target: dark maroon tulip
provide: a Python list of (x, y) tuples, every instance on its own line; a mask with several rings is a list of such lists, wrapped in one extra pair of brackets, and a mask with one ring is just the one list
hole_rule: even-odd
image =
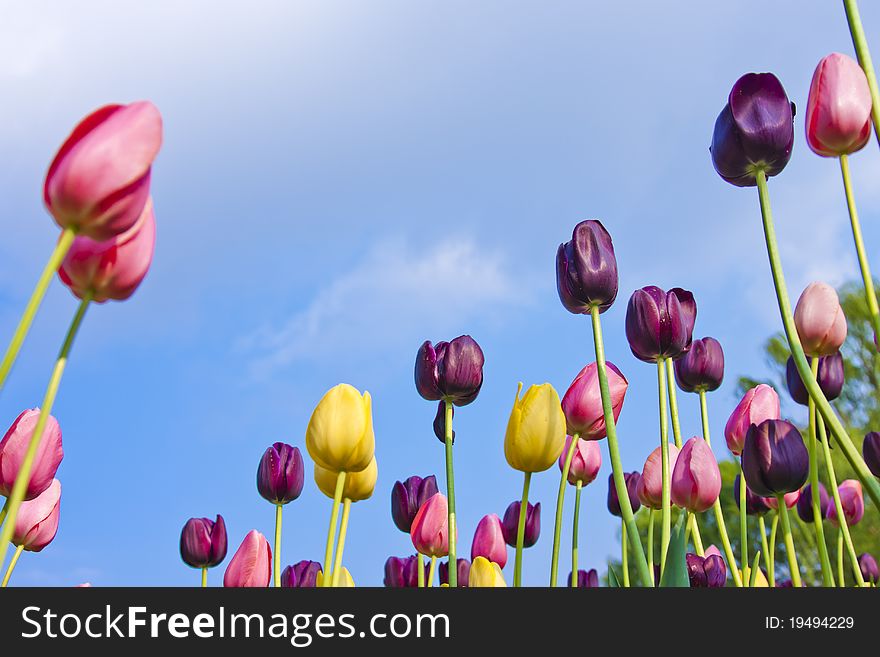
[(600, 313), (608, 309), (616, 299), (618, 288), (618, 269), (611, 237), (602, 224), (596, 220), (588, 220), (580, 223), (574, 228), (571, 241), (561, 244), (558, 249), (556, 259), (557, 288), (561, 302), (569, 312), (576, 314), (590, 314), (592, 306), (598, 306)]
[[(749, 515), (762, 515), (770, 510), (771, 507), (768, 505), (764, 497), (754, 494), (747, 485), (746, 488), (746, 513)], [(739, 509), (740, 495), (740, 475), (738, 474), (734, 478), (733, 495), (737, 509)]]
[[(599, 588), (599, 579), (596, 569), (585, 570), (580, 568), (577, 573), (577, 583), (576, 588)], [(572, 573), (570, 572), (568, 576), (568, 587), (572, 587)]]
[(317, 585), (317, 576), (322, 570), (321, 563), (308, 560), (303, 560), (291, 566), (287, 566), (281, 573), (281, 586), (284, 588), (315, 588)]
[[(457, 585), (459, 588), (468, 586), (469, 580), (469, 574), (471, 563), (467, 558), (457, 558)], [(448, 584), (448, 561), (444, 561), (439, 563), (439, 578), (441, 584)]]
[(205, 518), (190, 518), (183, 527), (180, 540), (180, 551), (183, 561), (187, 564), (196, 568), (215, 567), (223, 561), (227, 552), (227, 535), (224, 518), (218, 514), (215, 521)]
[(751, 425), (746, 436), (742, 457), (742, 466), (747, 486), (756, 493), (768, 497), (793, 492), (801, 488), (806, 481), (809, 473), (809, 458), (807, 448), (799, 431), (792, 423), (784, 420), (765, 420), (759, 425)]
[(720, 386), (723, 380), (724, 368), (724, 354), (720, 344), (715, 338), (707, 337), (693, 341), (690, 349), (680, 358), (674, 362), (675, 379), (679, 387), (686, 392), (714, 391)]
[[(533, 504), (527, 503), (523, 548), (527, 548), (536, 544), (540, 534), (540, 521), (541, 503)], [(518, 525), (521, 506), (521, 501), (514, 501), (507, 508), (503, 517), (502, 530), (505, 542), (512, 547), (516, 547)]]
[(775, 582), (775, 588), (793, 588), (793, 583), (791, 579), (785, 579)]
[(429, 340), (422, 344), (418, 352), (415, 365), (415, 384), (420, 395), (425, 399), (431, 401), (448, 401), (458, 406), (464, 406), (474, 401), (479, 393), (483, 380), (484, 355), (478, 344), (469, 335), (462, 335), (449, 342), (438, 342), (435, 347)]
[[(819, 363), (817, 380), (822, 391), (829, 401), (838, 398), (844, 384), (844, 363), (842, 355), (838, 352), (832, 355), (819, 358)], [(792, 357), (788, 357), (786, 368), (786, 379), (789, 392), (795, 402), (804, 406), (808, 405), (809, 397)]]
[(702, 557), (692, 553), (686, 553), (686, 562), (691, 588), (719, 588), (725, 586), (727, 578), (727, 571), (725, 563), (721, 556), (714, 554)]
[(781, 172), (790, 159), (794, 137), (794, 104), (790, 102), (779, 80), (771, 73), (750, 73), (741, 77), (735, 84), (729, 95), (728, 102), (716, 120), (710, 150), (714, 167), (720, 176), (726, 181), (737, 186), (755, 186), (757, 171), (763, 169), (768, 178)]
[[(635, 513), (641, 506), (637, 491), (639, 482), (641, 475), (637, 472), (632, 472), (628, 473), (624, 473), (628, 495), (633, 513)], [(612, 475), (609, 475), (608, 484), (607, 506), (610, 513), (621, 518), (621, 510), (617, 493)]]
[(870, 553), (863, 553), (858, 558), (858, 564), (864, 580), (875, 584), (880, 583), (880, 568), (875, 558)]
[(876, 432), (870, 432), (865, 436), (862, 447), (863, 455), (865, 461), (872, 474), (876, 477), (880, 477), (880, 433)]
[(257, 474), (257, 487), (260, 494), (263, 498), (275, 504), (286, 504), (298, 498), (302, 491), (304, 483), (304, 469), (303, 460), (299, 449), (282, 442), (276, 442), (266, 450), (259, 463)]
[[(445, 443), (446, 434), (445, 407), (445, 403), (441, 400), (438, 404), (438, 409), (433, 422), (433, 428), (435, 435), (441, 442)], [(451, 435), (452, 437), (452, 441), (454, 444), (455, 436), (455, 431), (454, 428)], [(452, 414), (454, 420), (454, 407), (453, 405)]]
[[(813, 522), (812, 495), (812, 488), (811, 484), (807, 484), (804, 488), (797, 502), (797, 511), (799, 516), (804, 522), (809, 523)], [(831, 500), (823, 484), (819, 481), (819, 497), (820, 517), (824, 520), (827, 516)]]
[[(390, 557), (386, 560), (384, 571), (384, 586), (391, 588), (416, 588), (418, 585), (418, 558), (414, 555), (404, 558)], [(425, 572), (425, 566), (423, 563), (423, 572)]]
[(398, 529), (406, 533), (410, 532), (413, 520), (419, 509), (428, 499), (438, 492), (436, 477), (432, 475), (424, 478), (417, 476), (411, 476), (403, 482), (397, 481), (392, 488), (391, 499), (391, 512), (393, 520)]
[(696, 317), (696, 305), (693, 295), (689, 292), (680, 288), (675, 288), (667, 292), (655, 286), (649, 286), (635, 291), (631, 297), (626, 311), (625, 328), (626, 336), (633, 354), (642, 361), (655, 362), (663, 358), (678, 358), (691, 347), (693, 330)]

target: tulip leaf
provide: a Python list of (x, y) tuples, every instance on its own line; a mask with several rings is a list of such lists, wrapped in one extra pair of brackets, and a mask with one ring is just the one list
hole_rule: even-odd
[(665, 563), (659, 585), (661, 587), (690, 587), (690, 582), (686, 562), (686, 525), (687, 513), (681, 513), (671, 535)]
[(607, 576), (608, 582), (608, 586), (614, 588), (621, 588), (622, 586), (613, 568), (609, 562), (608, 567), (608, 572)]

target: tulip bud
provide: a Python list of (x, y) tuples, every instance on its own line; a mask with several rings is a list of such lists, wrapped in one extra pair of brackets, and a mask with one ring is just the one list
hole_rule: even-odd
[(246, 536), (228, 565), (224, 577), (224, 587), (249, 587), (266, 588), (271, 580), (272, 554), (269, 543), (261, 533), (252, 529)]
[[(768, 588), (769, 584), (766, 575), (762, 569), (758, 568), (755, 578), (755, 588)], [(741, 575), (743, 582), (751, 582), (751, 568), (748, 566), (743, 566)]]
[[(801, 497), (801, 490), (796, 490), (784, 495), (783, 498), (786, 508), (790, 509), (797, 505)], [(774, 497), (767, 497), (765, 501), (768, 507), (773, 510), (778, 510), (778, 500)]]
[(837, 293), (831, 286), (820, 282), (812, 282), (803, 292), (799, 298), (795, 308), (794, 321), (804, 352), (809, 356), (827, 356), (838, 352), (847, 335), (847, 322), (839, 301)]
[[(599, 588), (599, 581), (596, 569), (587, 570), (581, 569), (577, 573), (577, 581), (576, 588)], [(572, 587), (572, 573), (570, 572), (567, 579), (568, 587)]]
[(15, 546), (22, 546), (26, 551), (39, 552), (47, 546), (54, 538), (57, 532), (60, 512), (61, 486), (57, 479), (53, 479), (49, 486), (45, 490), (32, 500), (22, 502), (15, 520), (13, 535), (11, 541)]
[(695, 340), (686, 354), (674, 362), (674, 368), (675, 378), (679, 388), (686, 392), (706, 392), (716, 390), (722, 384), (724, 371), (724, 356), (722, 348), (719, 342), (713, 338), (708, 337)]
[(424, 478), (417, 476), (411, 476), (403, 482), (397, 481), (392, 488), (391, 499), (391, 512), (393, 520), (397, 528), (405, 533), (409, 533), (413, 520), (419, 509), (426, 500), (438, 492), (436, 478), (433, 474)]
[(719, 555), (709, 555), (702, 557), (692, 553), (686, 553), (686, 562), (691, 588), (720, 588), (725, 586), (727, 578), (727, 569), (724, 561)]
[[(658, 445), (647, 458), (637, 487), (637, 495), (642, 505), (655, 510), (662, 508), (662, 447)], [(674, 471), (679, 454), (678, 448), (673, 444), (668, 444), (669, 469), (670, 477)]]
[(281, 574), (281, 588), (315, 588), (317, 584), (318, 573), (322, 573), (321, 563), (308, 560), (303, 560), (293, 565), (286, 567)]
[(711, 508), (720, 493), (722, 484), (719, 467), (710, 446), (701, 438), (693, 437), (686, 442), (676, 460), (671, 479), (671, 497), (674, 504), (695, 513), (701, 513)]
[(871, 117), (872, 101), (866, 76), (860, 65), (849, 56), (833, 52), (820, 61), (813, 75), (808, 98), (805, 125), (808, 145), (819, 156), (834, 157), (855, 152), (864, 147), (871, 135)]
[[(467, 587), (469, 582), (469, 574), (471, 564), (469, 560), (462, 558), (457, 558), (457, 587)], [(439, 577), (441, 584), (448, 584), (448, 575), (449, 565), (447, 560), (439, 563)]]
[(524, 395), (520, 397), (522, 386), (520, 382), (507, 427), (504, 445), (505, 457), (512, 468), (525, 472), (540, 472), (548, 469), (559, 456), (563, 448), (566, 434), (566, 424), (559, 397), (554, 388), (548, 383), (530, 386)]
[(755, 186), (757, 170), (763, 170), (768, 178), (782, 171), (790, 159), (794, 137), (793, 122), (795, 111), (794, 104), (790, 102), (779, 80), (771, 73), (750, 73), (743, 76), (736, 82), (729, 95), (727, 103), (716, 120), (710, 150), (713, 164), (718, 174), (726, 181), (737, 186)]
[[(583, 486), (591, 483), (596, 477), (601, 467), (601, 450), (597, 442), (590, 440), (578, 439), (570, 465), (567, 480), (572, 485), (577, 485), (579, 480)], [(560, 472), (564, 472), (565, 462), (573, 437), (566, 435), (566, 442), (557, 462), (559, 466)]]
[(864, 580), (875, 585), (880, 583), (880, 568), (875, 558), (870, 553), (864, 553), (858, 557), (858, 564)]
[(876, 432), (870, 432), (865, 436), (862, 447), (863, 455), (865, 461), (872, 474), (876, 477), (880, 477), (880, 433)]
[[(807, 484), (802, 491), (797, 502), (797, 512), (802, 521), (809, 523), (813, 522), (814, 518), (812, 503), (812, 484)], [(820, 519), (826, 519), (831, 503), (830, 498), (822, 482), (818, 483), (819, 497), (819, 503)]]
[[(749, 488), (747, 483), (746, 488), (746, 513), (749, 515), (762, 515), (768, 512), (770, 508), (768, 501), (770, 499), (756, 494)], [(740, 507), (740, 492), (741, 478), (738, 473), (734, 478), (733, 497), (738, 510)]]
[(431, 401), (448, 401), (458, 406), (464, 406), (474, 401), (479, 393), (483, 380), (484, 355), (477, 342), (467, 335), (463, 335), (449, 342), (438, 342), (435, 347), (429, 340), (422, 344), (418, 352), (415, 365), (415, 381), (418, 392), (425, 399)]
[(571, 241), (561, 244), (558, 249), (556, 259), (557, 290), (562, 303), (569, 312), (576, 314), (590, 314), (592, 306), (598, 306), (600, 313), (608, 309), (616, 299), (618, 288), (618, 275), (617, 264), (611, 237), (602, 224), (594, 219), (581, 222), (574, 228)]
[[(640, 508), (640, 501), (638, 495), (638, 490), (639, 482), (641, 478), (638, 472), (623, 473), (624, 475), (629, 499), (633, 514)], [(610, 513), (615, 516), (622, 517), (619, 499), (617, 494), (612, 473), (608, 480), (608, 486), (607, 507)]]
[(44, 202), (59, 226), (75, 228), (79, 234), (97, 240), (107, 240), (130, 229), (138, 219), (147, 201), (149, 191), (151, 167), (162, 143), (162, 119), (156, 107), (151, 102), (141, 101), (126, 105), (108, 105), (98, 109), (81, 121), (60, 148), (49, 168), (44, 185)]
[[(502, 530), (505, 542), (512, 547), (516, 547), (518, 526), (521, 508), (521, 501), (514, 501), (506, 509), (502, 522)], [(523, 547), (528, 548), (536, 544), (540, 535), (540, 521), (541, 503), (534, 505), (527, 503)]]
[[(19, 414), (0, 442), (0, 496), (10, 497), (13, 486), (19, 472), (40, 415), (39, 409), (28, 409)], [(28, 485), (25, 491), (25, 500), (32, 500), (46, 490), (51, 484), (63, 458), (62, 435), (58, 421), (50, 415), (44, 427), (34, 460)]]
[(224, 560), (227, 552), (227, 535), (225, 522), (222, 516), (218, 514), (215, 521), (205, 518), (190, 518), (185, 524), (182, 530), (180, 540), (180, 551), (182, 559), (186, 564), (195, 568), (215, 567)]
[[(351, 574), (347, 568), (343, 566), (340, 570), (339, 582), (335, 586), (335, 588), (355, 588), (355, 583)], [(319, 588), (323, 587), (323, 571), (318, 571), (316, 578), (316, 587)]]
[(339, 384), (328, 391), (322, 398), (313, 412), (309, 422), (306, 434), (306, 447), (312, 459), (323, 468), (335, 472), (358, 472), (368, 467), (373, 459), (375, 444), (372, 417), (371, 397), (367, 391), (362, 396), (357, 389), (347, 384)]
[[(566, 392), (561, 402), (566, 421), (567, 433), (572, 435), (577, 434), (583, 440), (598, 440), (605, 437), (607, 431), (605, 422), (596, 362), (587, 365), (579, 373)], [(610, 397), (615, 423), (619, 418), (629, 382), (616, 366), (608, 360), (607, 371)]]
[[(864, 502), (862, 486), (859, 480), (849, 479), (842, 482), (838, 487), (838, 493), (846, 522), (851, 527), (859, 523), (864, 515)], [(829, 508), (828, 513), (828, 519), (835, 527), (840, 525), (836, 510), (836, 507), (833, 503)]]
[(446, 497), (441, 493), (436, 493), (421, 506), (413, 521), (410, 534), (414, 546), (417, 552), (424, 555), (433, 557), (446, 556), (448, 552), (448, 507)]
[[(353, 502), (361, 501), (371, 497), (376, 486), (378, 472), (376, 460), (374, 456), (368, 467), (358, 472), (348, 472), (344, 480), (342, 497)], [(328, 497), (334, 500), (338, 472), (331, 471), (323, 468), (316, 463), (314, 467), (314, 477), (318, 488)]]
[[(390, 557), (385, 561), (384, 576), (384, 586), (390, 588), (418, 588), (418, 561), (417, 556), (413, 555), (405, 558)], [(423, 563), (423, 571), (425, 571), (425, 567)]]
[(274, 504), (286, 504), (298, 498), (302, 491), (304, 483), (304, 466), (300, 450), (282, 442), (276, 442), (266, 450), (260, 461), (257, 472), (257, 487), (261, 497)]
[(798, 429), (792, 423), (782, 420), (766, 420), (750, 427), (747, 434), (742, 454), (742, 467), (747, 485), (753, 492), (766, 497), (770, 497), (795, 491), (801, 488), (806, 481), (809, 473), (809, 458), (806, 446)]
[(494, 513), (483, 517), (478, 524), (472, 541), (471, 556), (472, 561), (481, 556), (498, 565), (503, 569), (507, 561), (507, 546), (504, 539), (502, 524), (500, 518)]
[(471, 588), (494, 587), (505, 587), (507, 586), (500, 568), (498, 564), (490, 561), (484, 557), (478, 556), (472, 562), (469, 574), (469, 582), (468, 586)]
[[(817, 377), (818, 383), (826, 399), (830, 401), (840, 396), (844, 382), (844, 362), (840, 352), (819, 358), (818, 373)], [(797, 403), (806, 406), (809, 402), (809, 394), (802, 380), (792, 357), (789, 357), (786, 366), (786, 379), (789, 392), (793, 400)]]
[(655, 286), (649, 286), (635, 291), (629, 301), (626, 313), (625, 328), (626, 336), (633, 354), (639, 359), (646, 362), (654, 362), (663, 358), (677, 358), (686, 352), (691, 347), (693, 330), (696, 317), (696, 304), (692, 294), (680, 288), (675, 288), (667, 292)]
[[(438, 404), (438, 408), (432, 426), (436, 437), (443, 443), (445, 443), (446, 437), (446, 425), (445, 402), (441, 401)], [(455, 430), (453, 429), (451, 433), (452, 441), (454, 445), (455, 435)], [(454, 405), (451, 412), (454, 419)]]
[(759, 424), (765, 420), (772, 419), (780, 419), (780, 403), (778, 395), (773, 388), (765, 384), (761, 384), (747, 391), (730, 416), (725, 426), (724, 433), (728, 449), (735, 455), (741, 455), (747, 432), (752, 424)]

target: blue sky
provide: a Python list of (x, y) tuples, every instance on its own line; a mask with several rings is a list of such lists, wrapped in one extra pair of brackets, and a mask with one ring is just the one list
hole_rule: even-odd
[[(78, 119), (97, 105), (148, 98), (160, 106), (166, 139), (152, 178), (159, 237), (154, 266), (132, 300), (89, 310), (55, 409), (64, 433), (62, 519), (57, 539), (42, 553), (22, 557), (12, 582), (21, 585), (194, 585), (199, 575), (180, 562), (177, 543), (186, 518), (223, 513), (229, 526), (230, 555), (251, 527), (271, 535), (274, 509), (255, 492), (258, 457), (279, 439), (302, 447), (309, 414), (325, 390), (342, 380), (372, 392), (380, 478), (373, 498), (353, 508), (345, 561), (359, 584), (380, 584), (385, 557), (411, 553), (409, 537), (395, 530), (389, 514), (389, 489), (397, 478), (443, 472), (443, 449), (430, 430), (435, 407), (418, 396), (411, 378), (419, 343), (470, 333), (486, 354), (485, 384), (478, 401), (456, 413), (456, 484), (463, 554), (480, 516), (503, 511), (520, 492), (522, 477), (503, 460), (503, 434), (518, 382), (552, 382), (561, 393), (593, 355), (589, 321), (566, 313), (556, 297), (553, 260), (557, 246), (583, 218), (601, 218), (614, 238), (621, 273), (619, 302), (603, 316), (608, 355), (631, 380), (618, 430), (626, 469), (638, 469), (657, 441), (655, 370), (631, 356), (622, 331), (626, 300), (633, 289), (650, 284), (691, 288), (700, 307), (695, 334), (718, 337), (727, 355), (727, 381), (709, 400), (719, 458), (737, 375), (766, 373), (760, 346), (778, 324), (754, 190), (725, 185), (713, 171), (707, 150), (713, 125), (733, 82), (745, 71), (774, 71), (799, 107), (792, 163), (770, 186), (789, 287), (794, 297), (812, 279), (838, 284), (858, 275), (836, 163), (814, 156), (804, 144), (802, 118), (813, 67), (829, 51), (853, 52), (839, 3), (614, 3), (400, 2), (140, 3), (20, 3), (0, 8), (0, 145), (6, 164), (0, 168), (0, 335), (9, 336), (58, 232), (40, 203), (42, 179), (54, 151)], [(76, 302), (59, 282), (52, 287), (0, 403), (0, 420), (6, 427), (23, 408), (37, 405)], [(284, 562), (322, 558), (330, 502), (312, 484), (309, 459), (304, 495), (285, 509)], [(618, 522), (605, 509), (608, 456), (599, 477), (583, 494), (581, 566), (600, 568), (617, 549)], [(880, 153), (874, 140), (851, 160), (867, 246), (877, 269)], [(546, 583), (558, 470), (533, 477), (532, 499), (544, 502), (543, 537), (525, 556), (525, 583)], [(876, 56), (880, 57), (880, 8), (862, 2), (863, 20)], [(686, 435), (700, 431), (696, 397), (679, 396)], [(225, 564), (209, 577), (219, 584)]]

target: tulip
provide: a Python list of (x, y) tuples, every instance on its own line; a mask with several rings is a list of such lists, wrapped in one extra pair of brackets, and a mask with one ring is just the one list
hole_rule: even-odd
[[(446, 437), (446, 419), (445, 415), (446, 409), (446, 404), (443, 400), (438, 403), (438, 408), (432, 426), (435, 435), (441, 443), (445, 443)], [(452, 443), (454, 443), (455, 436), (455, 432), (454, 428), (451, 432)], [(450, 410), (451, 415), (454, 417), (454, 405)]]
[[(801, 497), (801, 490), (797, 490), (786, 494), (783, 497), (784, 502), (786, 507), (790, 509), (797, 505)], [(778, 500), (774, 497), (767, 497), (765, 500), (769, 508), (773, 510), (778, 510)]]
[[(601, 453), (598, 443), (590, 440), (578, 439), (570, 464), (567, 480), (572, 485), (577, 485), (578, 481), (582, 485), (586, 485), (594, 481), (601, 467), (602, 460)], [(564, 471), (566, 456), (573, 440), (573, 436), (566, 436), (566, 442), (558, 461), (560, 472)]]
[(760, 384), (746, 392), (742, 399), (731, 414), (725, 426), (724, 433), (728, 449), (735, 455), (741, 455), (749, 427), (753, 424), (759, 424), (766, 420), (779, 419), (780, 415), (780, 400), (775, 390), (767, 384)]
[(390, 588), (416, 588), (418, 585), (418, 568), (419, 564), (416, 555), (404, 558), (390, 557), (386, 560), (384, 570), (384, 586)]
[(322, 573), (322, 568), (320, 563), (308, 560), (303, 560), (291, 566), (287, 566), (282, 572), (281, 577), (281, 587), (288, 588), (316, 588), (318, 573)]
[(409, 533), (413, 520), (419, 509), (426, 500), (439, 492), (434, 474), (424, 478), (417, 476), (411, 476), (403, 482), (397, 481), (392, 488), (391, 499), (391, 512), (393, 520), (397, 528), (405, 533)]
[(858, 564), (864, 580), (871, 583), (876, 584), (880, 583), (880, 568), (875, 558), (870, 553), (864, 553), (858, 557)]
[(83, 299), (89, 296), (90, 300), (99, 303), (109, 300), (121, 301), (130, 297), (143, 281), (151, 265), (155, 246), (156, 230), (152, 201), (148, 200), (139, 219), (126, 231), (100, 242), (82, 235), (75, 238), (58, 271), (59, 277), (78, 299)]
[(218, 514), (215, 521), (205, 518), (190, 518), (185, 524), (182, 530), (180, 540), (180, 551), (182, 559), (187, 565), (196, 568), (208, 568), (217, 566), (224, 560), (227, 552), (227, 535), (225, 522), (222, 516)]
[(367, 391), (362, 395), (357, 389), (347, 384), (339, 384), (328, 391), (321, 399), (310, 418), (306, 434), (306, 448), (316, 464), (327, 470), (350, 473), (363, 470), (369, 466), (373, 458), (375, 447), (372, 417), (371, 397)]
[(794, 138), (793, 122), (795, 110), (778, 79), (771, 73), (750, 73), (743, 76), (736, 82), (729, 95), (728, 102), (716, 120), (710, 152), (715, 169), (724, 180), (736, 186), (755, 186), (757, 170), (763, 170), (768, 178), (782, 171), (790, 159)]
[(304, 467), (300, 449), (281, 442), (276, 442), (266, 450), (261, 459), (257, 472), (257, 487), (260, 494), (264, 499), (277, 505), (286, 504), (298, 498), (302, 491), (304, 483)]
[(844, 54), (832, 53), (820, 61), (813, 75), (808, 98), (805, 126), (808, 145), (818, 156), (833, 157), (854, 153), (864, 147), (870, 137), (872, 101), (867, 79), (863, 70), (856, 61)]
[[(758, 567), (755, 577), (754, 588), (768, 588), (769, 584), (765, 572)], [(744, 582), (751, 582), (751, 568), (748, 566), (742, 566), (742, 577)]]
[(671, 496), (673, 503), (694, 513), (701, 513), (711, 508), (720, 493), (722, 484), (719, 467), (710, 446), (701, 438), (693, 437), (684, 444), (675, 462), (671, 480)]
[[(344, 567), (340, 567), (339, 572), (340, 574), (336, 583), (326, 585), (338, 588), (355, 588), (355, 583), (349, 570)], [(319, 571), (316, 577), (316, 587), (320, 588), (324, 586), (323, 577), (323, 572)], [(330, 575), (335, 579), (338, 577)]]
[(471, 557), (472, 561), (478, 557), (484, 557), (490, 561), (498, 564), (503, 569), (507, 561), (507, 548), (504, 538), (502, 524), (500, 518), (494, 513), (483, 517), (478, 524), (474, 536), (471, 549)]
[[(812, 504), (812, 488), (811, 484), (807, 484), (802, 491), (797, 501), (797, 512), (802, 521), (806, 523), (812, 523), (814, 519)], [(823, 520), (828, 516), (831, 500), (823, 484), (818, 483), (820, 516)]]
[(146, 204), (149, 192), (151, 168), (162, 142), (162, 120), (157, 108), (147, 100), (126, 105), (108, 105), (96, 110), (81, 121), (62, 145), (49, 168), (44, 185), (44, 202), (59, 226), (76, 230), (79, 234), (97, 240), (107, 240), (128, 230), (134, 225)]
[(794, 322), (805, 353), (809, 356), (827, 356), (838, 352), (847, 335), (847, 323), (836, 292), (831, 286), (820, 282), (812, 282), (803, 292), (799, 298), (794, 311)]
[[(372, 496), (377, 481), (378, 471), (376, 460), (374, 456), (368, 467), (358, 472), (347, 473), (344, 481), (342, 498), (355, 502), (367, 499)], [(314, 479), (320, 491), (330, 498), (334, 499), (338, 473), (323, 468), (316, 463), (314, 467)]]
[(505, 587), (507, 586), (500, 568), (498, 564), (490, 561), (484, 557), (478, 556), (472, 562), (469, 573), (469, 582), (468, 586), (471, 588)]
[(483, 380), (484, 355), (477, 342), (467, 335), (462, 335), (449, 342), (438, 342), (435, 347), (429, 340), (422, 344), (418, 352), (415, 367), (415, 381), (418, 392), (425, 399), (431, 401), (446, 401), (458, 406), (464, 406), (474, 401), (479, 393)]
[(504, 450), (507, 461), (515, 469), (528, 473), (547, 470), (561, 454), (566, 436), (566, 422), (558, 394), (550, 384), (531, 385), (521, 398), (522, 385), (520, 382), (505, 434)]
[(617, 264), (611, 237), (601, 223), (596, 220), (588, 220), (579, 223), (573, 230), (571, 241), (561, 244), (558, 249), (556, 259), (557, 290), (562, 303), (569, 312), (576, 314), (589, 314), (593, 306), (598, 307), (600, 313), (608, 309), (616, 299), (618, 288), (618, 275)]
[[(0, 442), (0, 495), (9, 497), (25, 456), (40, 414), (39, 409), (28, 409), (19, 414)], [(29, 482), (26, 488), (24, 500), (32, 500), (46, 490), (51, 484), (63, 458), (62, 435), (58, 421), (50, 415), (42, 433), (33, 463)]]
[[(596, 362), (589, 364), (582, 369), (565, 393), (561, 403), (566, 421), (567, 433), (571, 435), (577, 434), (582, 440), (599, 440), (606, 437), (606, 428)], [(616, 424), (621, 412), (628, 385), (627, 379), (613, 363), (606, 360), (610, 398), (614, 419)]]
[[(838, 487), (838, 493), (839, 495), (844, 517), (848, 526), (852, 527), (860, 522), (864, 514), (864, 502), (861, 482), (853, 479), (849, 479), (842, 482)], [(835, 505), (831, 505), (828, 511), (828, 519), (835, 527), (840, 525)]]
[[(469, 560), (460, 557), (457, 561), (457, 587), (468, 587), (469, 581), (469, 574), (471, 564)], [(439, 576), (441, 584), (449, 584), (449, 563), (445, 561), (439, 564)]]
[[(596, 569), (585, 570), (580, 568), (577, 572), (577, 579), (576, 588), (599, 588), (599, 581)], [(572, 587), (572, 573), (570, 572), (568, 576), (568, 586)]]
[[(826, 399), (830, 401), (840, 396), (844, 382), (844, 364), (842, 356), (839, 352), (828, 356), (819, 358), (817, 381)], [(809, 402), (809, 395), (798, 372), (793, 358), (789, 357), (786, 366), (786, 379), (789, 392), (793, 400), (797, 403), (806, 406)]]
[(876, 477), (880, 477), (880, 433), (876, 432), (870, 432), (865, 436), (862, 447), (863, 455), (865, 461), (872, 474)]
[(806, 446), (798, 429), (792, 423), (782, 420), (768, 419), (749, 428), (742, 454), (742, 466), (747, 486), (757, 494), (767, 497), (780, 495), (798, 490), (805, 484), (809, 473), (809, 458)]
[(33, 499), (22, 503), (16, 518), (11, 542), (23, 550), (34, 552), (40, 552), (53, 540), (57, 532), (60, 512), (61, 484), (57, 479), (53, 479), (45, 490)]
[(414, 547), (418, 553), (432, 557), (446, 556), (448, 552), (448, 509), (446, 497), (441, 493), (436, 493), (421, 506), (413, 521), (410, 534)]
[[(629, 500), (634, 514), (640, 509), (640, 501), (638, 495), (638, 488), (641, 475), (637, 472), (624, 473)], [(608, 486), (607, 507), (610, 513), (621, 518), (621, 512), (619, 500), (613, 480), (613, 475), (609, 475)]]
[(247, 587), (266, 588), (271, 580), (272, 556), (270, 545), (264, 536), (256, 530), (251, 530), (246, 536), (228, 565), (224, 577), (224, 587)]
[(727, 578), (727, 569), (724, 561), (719, 554), (709, 555), (702, 557), (689, 552), (686, 556), (686, 562), (691, 588), (720, 588), (725, 586)]
[[(541, 523), (541, 506), (540, 502), (535, 505), (527, 503), (526, 517), (523, 546), (525, 548), (531, 547), (536, 544), (540, 535)], [(502, 520), (502, 531), (506, 544), (515, 548), (516, 544), (519, 518), (521, 507), (521, 501), (514, 501), (507, 508)]]
[[(662, 509), (662, 446), (658, 445), (647, 458), (638, 482), (637, 493), (640, 503), (650, 509)], [(679, 449), (673, 444), (669, 444), (668, 448), (670, 473), (674, 472), (676, 462), (679, 455)]]
[(686, 352), (691, 347), (693, 330), (696, 317), (696, 304), (691, 293), (680, 288), (675, 288), (667, 292), (655, 286), (649, 286), (635, 291), (629, 301), (626, 313), (625, 328), (626, 336), (633, 354), (639, 359), (646, 362), (653, 362), (667, 358), (677, 358)]
[(720, 344), (715, 338), (707, 337), (700, 339), (694, 340), (689, 351), (683, 356), (674, 362), (675, 379), (679, 387), (686, 392), (706, 392), (716, 390), (722, 384), (724, 371), (724, 354)]
[[(768, 503), (769, 498), (755, 494), (746, 484), (746, 513), (749, 515), (762, 515), (768, 512), (771, 508)], [(741, 477), (738, 473), (734, 478), (733, 497), (738, 510), (739, 509), (740, 499), (740, 491)]]

